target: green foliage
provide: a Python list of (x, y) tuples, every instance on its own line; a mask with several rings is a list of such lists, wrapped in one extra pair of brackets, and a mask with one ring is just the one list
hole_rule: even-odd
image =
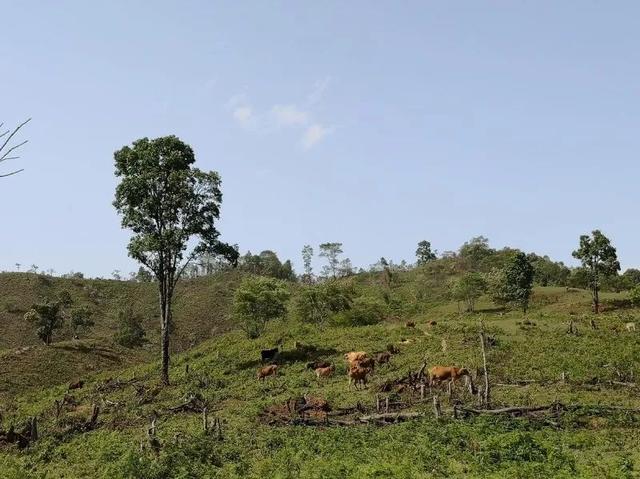
[(258, 276), (245, 278), (234, 294), (233, 307), (233, 315), (235, 319), (250, 338), (256, 338), (261, 335), (268, 321), (282, 317), (286, 314), (288, 301), (290, 294), (285, 283), (274, 278)]
[(67, 289), (60, 291), (58, 295), (58, 301), (62, 307), (66, 308), (67, 307), (71, 306), (73, 304), (73, 300), (71, 294)]
[(572, 271), (561, 262), (554, 262), (547, 256), (539, 256), (534, 253), (530, 253), (527, 257), (533, 266), (534, 270), (534, 282), (541, 286), (565, 286)]
[(328, 242), (319, 245), (320, 252), (318, 256), (327, 258), (328, 264), (323, 267), (322, 274), (327, 277), (332, 277), (333, 279), (338, 278), (340, 262), (339, 255), (343, 253), (342, 247), (342, 243), (334, 242)]
[(127, 305), (118, 309), (116, 313), (117, 319), (117, 330), (114, 336), (114, 341), (122, 346), (129, 348), (141, 347), (146, 341), (146, 333), (143, 327), (141, 315), (136, 313), (131, 305)]
[(469, 272), (453, 282), (451, 290), (451, 294), (453, 299), (459, 302), (461, 301), (465, 303), (466, 307), (466, 311), (470, 312), (474, 311), (476, 300), (483, 295), (487, 287), (487, 282), (482, 274), (475, 272)]
[[(213, 171), (206, 172), (194, 167), (195, 156), (191, 147), (172, 135), (152, 140), (143, 138), (115, 152), (115, 175), (121, 179), (116, 188), (114, 206), (122, 218), (122, 227), (134, 231), (128, 245), (129, 255), (153, 272), (158, 282), (160, 305), (162, 337), (162, 381), (168, 385), (169, 353), (169, 326), (172, 314), (172, 300), (175, 287), (190, 260), (205, 252), (225, 255), (237, 261), (237, 249), (218, 240), (220, 234), (214, 226), (219, 217), (222, 198), (219, 174)], [(185, 256), (188, 246), (195, 237), (198, 241), (193, 250)]]
[(80, 306), (71, 310), (70, 315), (71, 325), (74, 335), (74, 336), (78, 336), (79, 332), (82, 330), (86, 331), (95, 325), (94, 321), (91, 318), (94, 312), (89, 308), (85, 306)]
[(587, 271), (592, 294), (595, 312), (597, 313), (599, 308), (599, 292), (601, 279), (615, 275), (620, 269), (620, 265), (617, 258), (616, 250), (611, 244), (610, 240), (598, 230), (594, 230), (591, 236), (585, 235), (580, 236), (580, 243), (579, 248), (572, 253), (573, 257), (580, 260), (584, 269)]
[(355, 292), (352, 284), (334, 280), (329, 280), (318, 284), (308, 285), (302, 287), (299, 291), (295, 299), (294, 305), (296, 316), (300, 321), (318, 325), (324, 325), (335, 314), (350, 309)]
[(521, 308), (526, 313), (531, 295), (533, 285), (534, 273), (534, 269), (526, 255), (522, 252), (517, 252), (512, 257), (509, 263), (503, 268), (499, 270), (495, 270), (490, 274), (489, 287), (494, 302), (501, 304), (509, 304)]
[(495, 255), (496, 251), (489, 247), (489, 240), (483, 236), (479, 236), (473, 238), (461, 246), (458, 253), (459, 258), (461, 259), (467, 271), (483, 271), (488, 269), (492, 265), (487, 264), (491, 258)]
[(256, 275), (267, 276), (288, 281), (296, 281), (296, 276), (292, 267), (291, 260), (286, 260), (283, 264), (274, 251), (266, 250), (257, 255), (253, 255), (250, 251), (243, 256), (239, 258), (238, 267), (241, 271), (245, 271)]
[(567, 286), (574, 288), (587, 289), (590, 287), (590, 276), (588, 270), (582, 267), (577, 268), (572, 268), (569, 275), (567, 282)]
[(424, 240), (419, 242), (416, 252), (417, 264), (422, 266), (428, 262), (436, 259), (436, 254), (431, 249), (431, 242)]
[(313, 281), (313, 277), (312, 260), (314, 252), (312, 247), (309, 245), (304, 245), (302, 250), (303, 266), (304, 271), (303, 280), (306, 283), (310, 283)]
[(24, 314), (24, 319), (33, 323), (36, 327), (36, 332), (38, 336), (46, 345), (50, 345), (52, 341), (53, 333), (64, 325), (64, 318), (62, 310), (63, 303), (59, 301), (53, 302), (46, 301), (40, 303), (34, 304), (28, 312)]
[(630, 290), (629, 295), (630, 298), (633, 304), (637, 306), (640, 306), (640, 285), (636, 285), (633, 289)]
[(135, 281), (140, 282), (152, 282), (154, 278), (153, 279), (153, 274), (148, 270), (142, 266), (140, 266), (136, 274), (135, 275)]
[(383, 320), (388, 313), (387, 305), (381, 300), (377, 298), (368, 296), (361, 296), (354, 299), (350, 308), (343, 311), (335, 315), (332, 322), (337, 325), (342, 326), (365, 326), (377, 324)]

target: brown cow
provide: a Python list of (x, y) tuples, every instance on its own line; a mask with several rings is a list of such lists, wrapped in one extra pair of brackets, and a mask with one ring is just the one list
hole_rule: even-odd
[(361, 384), (366, 387), (367, 380), (367, 376), (372, 370), (358, 366), (355, 366), (350, 368), (348, 372), (349, 382), (349, 388), (351, 385), (353, 379), (356, 390), (358, 388), (358, 384)]
[(333, 373), (335, 370), (335, 366), (331, 365), (327, 367), (320, 367), (315, 369), (316, 376), (319, 378), (322, 377), (330, 377)]
[(362, 351), (358, 351), (360, 352), (350, 352), (345, 354), (344, 357), (346, 360), (350, 367), (356, 365), (356, 363), (364, 359), (367, 359), (368, 357), (367, 353)]
[(278, 367), (277, 365), (270, 365), (259, 369), (257, 374), (257, 378), (260, 380), (264, 380), (266, 377), (271, 376), (276, 376)]
[(431, 320), (426, 324), (431, 327), (438, 325), (436, 324), (438, 323), (434, 320)]
[(382, 352), (377, 355), (376, 359), (379, 364), (384, 364), (389, 362), (391, 357), (391, 353), (389, 352)]
[(406, 327), (409, 328), (415, 328), (416, 325), (414, 321), (407, 321), (405, 324)]
[(84, 383), (84, 381), (83, 380), (79, 380), (79, 381), (75, 383), (71, 383), (68, 387), (68, 391), (69, 390), (81, 389), (83, 387)]
[(306, 368), (315, 370), (319, 368), (326, 368), (331, 366), (331, 362), (319, 360), (317, 361), (310, 362), (306, 364)]
[(450, 380), (452, 384), (463, 376), (470, 376), (469, 372), (466, 368), (462, 368), (443, 366), (434, 366), (428, 370), (429, 380), (429, 386), (432, 386), (435, 382), (439, 383), (443, 381)]
[(356, 365), (363, 368), (367, 368), (374, 372), (375, 368), (375, 359), (371, 358), (367, 358), (356, 361), (355, 365)]

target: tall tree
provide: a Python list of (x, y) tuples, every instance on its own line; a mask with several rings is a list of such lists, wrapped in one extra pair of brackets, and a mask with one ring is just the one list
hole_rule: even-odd
[(431, 242), (424, 240), (419, 242), (416, 252), (417, 262), (418, 265), (422, 265), (428, 262), (436, 259), (436, 254), (431, 249)]
[[(20, 157), (16, 155), (18, 149), (29, 141), (25, 140), (16, 144), (12, 144), (12, 140), (22, 127), (23, 127), (32, 119), (28, 119), (20, 124), (12, 130), (10, 129), (2, 131), (4, 128), (4, 123), (0, 123), (0, 163), (11, 160), (17, 159)], [(22, 168), (8, 173), (0, 174), (0, 177), (5, 177), (13, 175), (23, 170)]]
[(327, 257), (328, 264), (323, 269), (323, 273), (327, 276), (331, 276), (335, 279), (337, 277), (339, 270), (339, 263), (340, 265), (339, 255), (343, 253), (342, 247), (342, 243), (336, 242), (328, 243), (324, 243), (319, 246), (320, 250), (319, 257)]
[(459, 250), (459, 256), (463, 261), (467, 269), (473, 271), (487, 270), (486, 264), (488, 259), (494, 255), (497, 252), (489, 246), (489, 240), (483, 236), (479, 236), (473, 238), (461, 246)]
[(309, 245), (304, 245), (302, 252), (304, 275), (303, 280), (307, 283), (312, 283), (313, 279), (312, 259), (314, 253), (313, 248)]
[[(190, 262), (199, 255), (205, 252), (227, 255), (233, 262), (237, 261), (237, 249), (219, 241), (219, 233), (214, 224), (219, 218), (222, 195), (220, 188), (220, 177), (216, 171), (206, 172), (194, 167), (195, 156), (191, 147), (172, 135), (150, 140), (145, 137), (115, 152), (115, 175), (120, 178), (115, 195), (114, 206), (122, 218), (122, 226), (133, 231), (128, 247), (129, 255), (154, 273), (158, 285), (161, 328), (161, 354), (162, 358), (161, 379), (164, 384), (169, 384), (170, 327), (172, 323), (172, 301), (176, 285)], [(191, 239), (197, 239), (196, 245), (188, 252)]]
[(599, 290), (602, 279), (615, 274), (621, 269), (617, 257), (616, 249), (611, 244), (610, 240), (598, 230), (594, 230), (591, 236), (587, 235), (581, 235), (580, 238), (579, 248), (572, 253), (573, 257), (579, 259), (588, 275), (589, 284), (592, 294), (594, 312), (599, 314)]
[(492, 285), (493, 300), (499, 303), (510, 304), (522, 308), (525, 314), (527, 311), (532, 290), (534, 277), (534, 268), (526, 254), (520, 251), (516, 251), (511, 257), (505, 267), (494, 272), (489, 276), (495, 279)]

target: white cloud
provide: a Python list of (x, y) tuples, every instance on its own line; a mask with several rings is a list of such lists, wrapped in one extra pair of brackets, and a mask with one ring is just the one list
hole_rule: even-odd
[(271, 110), (271, 114), (272, 114), (277, 126), (291, 126), (306, 125), (309, 121), (309, 114), (306, 112), (299, 109), (296, 105), (291, 104), (289, 105), (274, 105)]
[(230, 113), (234, 121), (241, 126), (256, 133), (265, 134), (270, 134), (279, 129), (288, 129), (302, 134), (299, 143), (304, 150), (309, 150), (319, 143), (331, 132), (332, 128), (318, 122), (313, 112), (314, 106), (320, 102), (330, 82), (331, 78), (326, 78), (315, 83), (309, 95), (303, 101), (301, 107), (294, 103), (287, 103), (275, 104), (269, 109), (265, 110), (253, 108), (252, 104), (244, 94), (236, 95), (230, 98), (226, 104), (226, 108)]
[(318, 143), (323, 140), (330, 131), (330, 129), (325, 127), (320, 124), (316, 123), (308, 127), (305, 131), (303, 136), (301, 140), (302, 147), (306, 150), (308, 150), (315, 146)]
[(253, 109), (249, 106), (241, 106), (234, 109), (232, 113), (235, 120), (243, 126), (249, 126), (252, 122), (254, 118)]

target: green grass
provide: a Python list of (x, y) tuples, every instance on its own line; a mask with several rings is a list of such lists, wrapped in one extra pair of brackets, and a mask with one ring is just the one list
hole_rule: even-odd
[[(69, 341), (44, 349), (52, 368), (84, 363), (73, 375), (87, 380), (85, 387), (74, 394), (80, 405), (55, 419), (53, 401), (64, 396), (67, 380), (24, 387), (17, 383), (37, 380), (42, 371), (37, 365), (39, 356), (27, 350), (24, 362), (3, 370), (2, 384), (11, 383), (12, 401), (2, 407), (4, 427), (24, 422), (29, 415), (39, 417), (41, 439), (24, 451), (0, 446), (0, 477), (132, 477), (308, 478), (553, 477), (638, 477), (640, 466), (640, 415), (620, 413), (603, 417), (568, 412), (551, 423), (536, 419), (493, 417), (452, 418), (449, 400), (441, 392), (445, 417), (436, 421), (428, 403), (415, 405), (410, 409), (426, 413), (424, 418), (386, 426), (268, 426), (258, 419), (264, 408), (307, 393), (326, 398), (334, 409), (359, 403), (373, 409), (376, 385), (418, 369), (422, 363), (463, 365), (474, 371), (481, 366), (478, 327), (480, 317), (497, 344), (488, 351), (495, 406), (546, 404), (556, 400), (568, 404), (611, 405), (640, 408), (638, 390), (604, 384), (584, 384), (595, 377), (604, 382), (640, 369), (640, 335), (611, 329), (637, 317), (640, 311), (625, 307), (625, 295), (605, 294), (606, 312), (597, 318), (598, 330), (589, 328), (589, 297), (587, 292), (568, 292), (563, 288), (537, 288), (528, 320), (536, 324), (524, 326), (522, 312), (498, 310), (486, 300), (479, 301), (477, 314), (459, 314), (456, 305), (444, 301), (441, 287), (429, 285), (426, 296), (416, 299), (421, 273), (413, 271), (399, 278), (391, 292), (393, 306), (388, 321), (367, 327), (315, 327), (290, 319), (271, 322), (262, 338), (248, 340), (242, 332), (228, 328), (228, 300), (213, 299), (206, 294), (228, 297), (235, 283), (224, 277), (185, 284), (178, 306), (179, 328), (188, 339), (187, 328), (203, 331), (207, 339), (172, 358), (171, 387), (158, 388), (158, 363), (149, 361), (154, 351), (123, 352), (106, 343), (108, 327), (94, 339), (105, 341), (104, 350), (75, 348)], [(367, 390), (348, 389), (342, 355), (349, 350), (380, 351), (393, 342), (402, 350), (390, 363), (377, 369)], [(211, 416), (223, 418), (224, 441), (203, 434), (200, 414), (168, 411), (194, 392), (206, 399)], [(310, 357), (294, 353), (294, 341), (318, 347), (320, 356), (337, 364), (335, 376), (320, 381), (304, 365)], [(284, 352), (278, 377), (259, 382), (256, 378), (260, 350), (282, 341)], [(151, 402), (140, 404), (140, 394), (131, 383), (111, 392), (98, 390), (107, 377), (134, 378), (147, 391), (158, 390)], [(65, 432), (66, 423), (85, 417), (92, 404), (102, 404), (99, 427), (92, 432)], [(140, 451), (140, 442), (146, 443), (146, 429), (154, 411), (159, 413), (158, 437), (163, 446), (158, 456), (147, 449)], [(354, 278), (360, 293), (380, 296), (382, 287), (374, 274)], [(520, 387), (496, 385), (525, 379), (544, 381)], [(475, 400), (458, 386), (454, 395), (463, 402), (473, 404)], [(119, 358), (117, 364), (95, 358), (100, 350)], [(565, 333), (570, 318), (578, 324), (578, 336)], [(215, 318), (202, 300), (218, 306)], [(409, 318), (417, 323), (414, 329), (403, 326)], [(100, 364), (92, 373), (89, 366), (94, 360)], [(53, 370), (54, 380), (67, 376)], [(426, 325), (431, 319), (439, 323), (433, 328)], [(558, 381), (564, 371), (568, 382)]]

